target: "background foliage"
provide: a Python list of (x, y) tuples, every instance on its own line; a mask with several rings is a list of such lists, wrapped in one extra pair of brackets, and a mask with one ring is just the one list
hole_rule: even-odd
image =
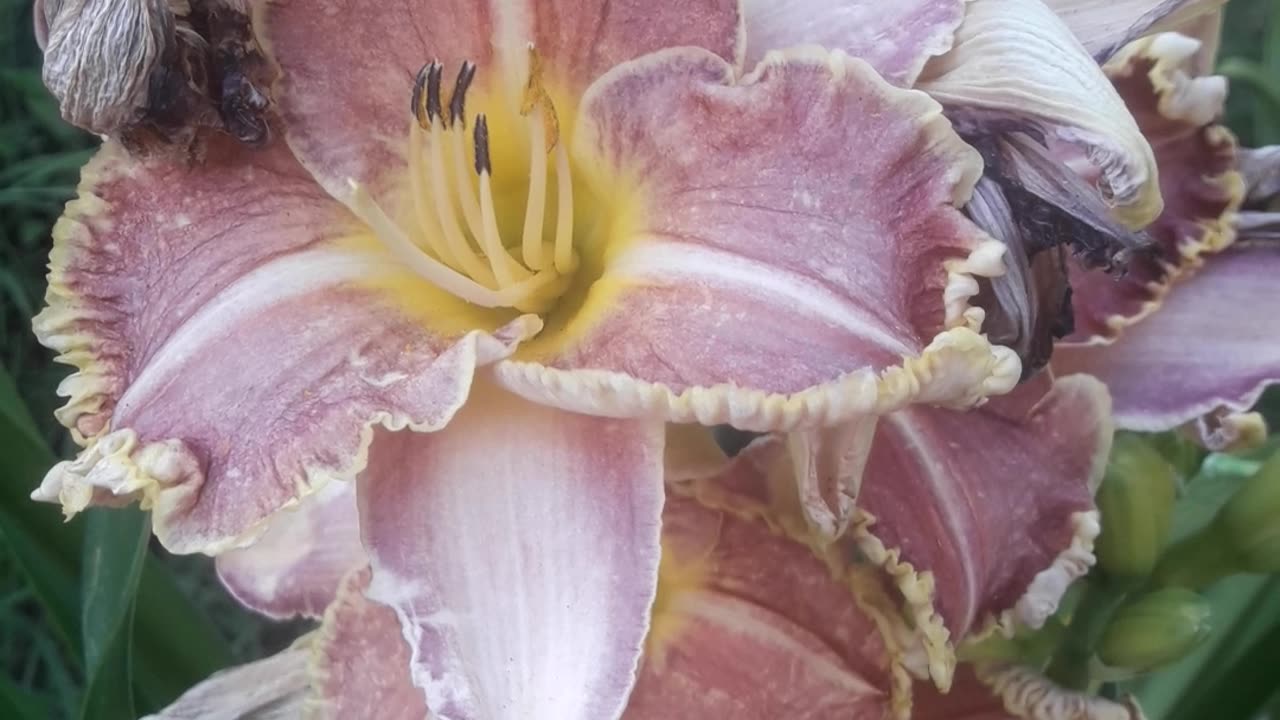
[[(51, 412), (60, 402), (53, 390), (65, 372), (33, 338), (29, 319), (42, 305), (50, 227), (73, 192), (80, 166), (90, 157), (95, 140), (63, 124), (39, 76), (40, 55), (31, 38), (30, 0), (0, 0), (0, 719), (130, 719), (157, 709), (212, 671), (275, 651), (300, 630), (296, 625), (271, 625), (245, 613), (223, 594), (206, 558), (172, 558), (153, 545), (146, 515), (138, 511), (90, 511), (64, 525), (57, 509), (27, 500), (48, 467), (73, 451)], [(1140, 694), (1152, 720), (1280, 720), (1280, 582), (1273, 576), (1232, 578), (1210, 590), (1215, 630), (1209, 641), (1177, 665), (1126, 687)], [(1231, 0), (1219, 70), (1234, 80), (1227, 121), (1247, 145), (1280, 143), (1280, 3), (1276, 0)], [(1200, 524), (1258, 464), (1255, 457), (1210, 456), (1192, 476), (1179, 503), (1175, 534)], [(1273, 427), (1280, 428), (1280, 417), (1270, 412)]]

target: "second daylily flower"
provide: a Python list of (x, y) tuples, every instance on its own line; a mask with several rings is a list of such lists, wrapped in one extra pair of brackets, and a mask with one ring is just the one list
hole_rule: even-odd
[(361, 533), (373, 569), (367, 595), (393, 609), (409, 646), (411, 675), (441, 717), (616, 717), (631, 690), (657, 582), (667, 423), (728, 424), (751, 431), (804, 433), (872, 418), (919, 401), (962, 408), (1011, 387), (1020, 372), (1016, 356), (979, 336), (975, 277), (999, 273), (1001, 248), (960, 215), (982, 165), (925, 94), (892, 87), (861, 61), (814, 50), (771, 56), (744, 76), (742, 22), (734, 2), (635, 4), (438, 2), (419, 9), (281, 2), (265, 6), (254, 26), (280, 71), (278, 141), (257, 152), (211, 137), (199, 162), (133, 158), (109, 144), (85, 171), (80, 194), (56, 229), (48, 308), (35, 322), (40, 338), (80, 369), (63, 387), (71, 400), (59, 416), (86, 446), (78, 459), (54, 468), (36, 495), (76, 512), (89, 504), (139, 498), (152, 509), (157, 536), (173, 551), (219, 553), (253, 542), (278, 510), (358, 474)]

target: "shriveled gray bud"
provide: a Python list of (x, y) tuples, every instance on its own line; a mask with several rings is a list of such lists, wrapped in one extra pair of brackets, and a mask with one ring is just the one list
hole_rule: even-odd
[(1037, 247), (1026, 235), (1000, 185), (991, 176), (983, 176), (978, 182), (971, 200), (965, 210), (974, 223), (1006, 246), (1004, 276), (980, 280), (980, 292), (976, 302), (987, 312), (983, 328), (993, 342), (1013, 349), (1023, 361), (1023, 377), (1027, 377), (1047, 364), (1052, 352), (1053, 341), (1068, 334), (1072, 328), (1070, 293), (1063, 247)]
[(1280, 144), (1265, 147), (1241, 150), (1239, 154), (1239, 165), (1246, 184), (1246, 203), (1264, 206), (1280, 197)]
[[(63, 118), (71, 123), (100, 134), (111, 134), (137, 120), (146, 108), (151, 77), (173, 39), (176, 22), (166, 0), (42, 0), (35, 10), (43, 15), (43, 29), (45, 34), (43, 80), (59, 102)], [(39, 39), (41, 25), (37, 21), (37, 35)]]

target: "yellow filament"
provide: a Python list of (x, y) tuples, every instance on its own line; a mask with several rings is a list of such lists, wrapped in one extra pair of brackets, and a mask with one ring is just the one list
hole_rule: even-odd
[(353, 180), (348, 180), (352, 193), (353, 211), (373, 230), (374, 234), (385, 246), (414, 272), (438, 287), (467, 302), (484, 307), (495, 308), (525, 306), (542, 291), (561, 279), (554, 272), (545, 271), (496, 290), (485, 287), (428, 255), (413, 243), (405, 232), (393, 221), (360, 184)]
[(558, 273), (567, 274), (573, 270), (572, 238), (573, 234), (573, 198), (572, 181), (568, 155), (563, 143), (556, 143), (557, 213), (554, 252), (554, 267)]
[[(447, 185), (444, 171), (445, 165), (441, 143), (444, 134), (441, 121), (438, 117), (432, 119), (431, 125), (430, 150), (431, 188), (439, 221), (442, 226), (449, 250), (465, 272), (473, 277), (484, 277), (489, 274), (484, 265), (472, 250), (459, 225), (454, 210), (452, 200), (447, 193)], [(501, 285), (506, 285), (499, 277), (495, 271), (494, 276), (498, 278)]]
[[(404, 231), (390, 219), (363, 186), (353, 180), (348, 180), (352, 192), (353, 210), (373, 231), (376, 237), (380, 240), (413, 271), (439, 287), (464, 300), (485, 307), (502, 307), (514, 304), (502, 293), (484, 287), (425, 253), (413, 243)], [(511, 288), (505, 288), (508, 296)]]
[(410, 181), (415, 214), (427, 245), (432, 253), (446, 264), (457, 267), (458, 263), (439, 234), (439, 228), (427, 205), (427, 181), (423, 167), (423, 159), (425, 155), (423, 144), (424, 132), (415, 119), (411, 124), (409, 154)]
[(535, 271), (544, 268), (541, 240), (546, 200), (547, 151), (545, 135), (540, 126), (544, 117), (541, 111), (536, 110), (529, 115), (531, 134), (530, 143), (531, 149), (529, 187), (522, 238), (522, 254), (525, 265)]
[(491, 175), (484, 171), (480, 176), (480, 201), (483, 229), (481, 244), (489, 260), (490, 266), (500, 286), (505, 286), (516, 281), (516, 273), (527, 274), (507, 252), (501, 241), (492, 194)]

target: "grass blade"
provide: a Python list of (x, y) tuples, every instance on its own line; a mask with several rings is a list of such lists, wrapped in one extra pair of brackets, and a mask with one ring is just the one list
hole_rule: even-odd
[(136, 716), (132, 683), (132, 633), (136, 592), (141, 578), (150, 532), (149, 517), (136, 507), (119, 509), (90, 509), (85, 535), (82, 593), (82, 616), (84, 665), (88, 679), (80, 717), (84, 720), (133, 720)]

